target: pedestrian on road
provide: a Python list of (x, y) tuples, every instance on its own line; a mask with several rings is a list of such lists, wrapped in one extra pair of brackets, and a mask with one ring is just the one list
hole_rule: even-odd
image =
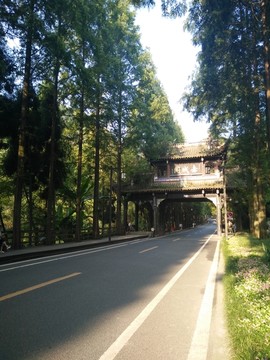
[(7, 241), (7, 236), (4, 232), (3, 235), (0, 231), (0, 244), (1, 248), (0, 248), (1, 250), (0, 251), (1, 253), (5, 253), (9, 248), (10, 250), (10, 246), (8, 246)]

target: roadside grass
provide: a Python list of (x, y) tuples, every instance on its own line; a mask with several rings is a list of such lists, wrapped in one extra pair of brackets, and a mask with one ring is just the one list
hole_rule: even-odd
[(224, 256), (226, 269), (224, 279), (226, 316), (230, 341), (232, 352), (232, 359), (237, 360), (270, 360), (270, 239), (264, 240), (253, 239), (249, 234), (241, 233), (234, 236), (222, 242), (222, 248)]

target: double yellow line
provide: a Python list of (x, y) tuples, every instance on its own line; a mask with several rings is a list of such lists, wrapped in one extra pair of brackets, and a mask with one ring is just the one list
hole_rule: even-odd
[(31, 287), (20, 290), (0, 297), (0, 302), (7, 300), (11, 298), (16, 297), (23, 294), (33, 291), (52, 284), (55, 283), (77, 276), (81, 274), (80, 272), (76, 272), (69, 275), (57, 278), (56, 278), (52, 280), (35, 285)]

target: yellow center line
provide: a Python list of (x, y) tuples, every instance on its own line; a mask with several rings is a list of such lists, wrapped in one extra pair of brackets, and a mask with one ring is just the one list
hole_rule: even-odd
[(70, 278), (82, 274), (79, 272), (75, 273), (73, 273), (69, 275), (61, 277), (38, 284), (34, 286), (17, 291), (0, 297), (0, 302), (4, 301), (11, 298), (24, 294), (28, 292), (33, 291), (52, 284), (55, 283), (65, 280)]
[(149, 248), (141, 251), (139, 252), (140, 254), (145, 252), (150, 251), (154, 249), (158, 248), (158, 246), (154, 246), (154, 247)]

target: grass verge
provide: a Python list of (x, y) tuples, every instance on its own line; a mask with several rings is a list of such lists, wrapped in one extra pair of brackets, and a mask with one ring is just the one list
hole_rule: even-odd
[(222, 247), (226, 267), (224, 279), (226, 314), (230, 341), (234, 360), (270, 360), (270, 240), (261, 240), (255, 239), (247, 234), (238, 234), (226, 240), (223, 240)]

